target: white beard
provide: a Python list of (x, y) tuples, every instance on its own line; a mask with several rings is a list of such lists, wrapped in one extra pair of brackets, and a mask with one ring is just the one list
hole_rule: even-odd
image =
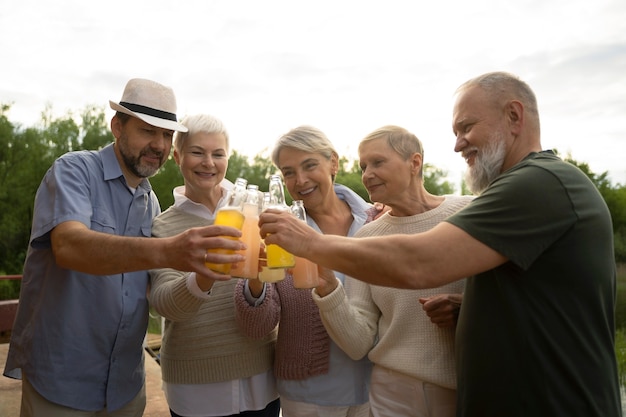
[(483, 192), (493, 180), (500, 175), (506, 152), (506, 147), (503, 134), (498, 130), (492, 134), (488, 143), (483, 150), (479, 150), (473, 165), (466, 171), (465, 178), (466, 183), (471, 192), (477, 195)]

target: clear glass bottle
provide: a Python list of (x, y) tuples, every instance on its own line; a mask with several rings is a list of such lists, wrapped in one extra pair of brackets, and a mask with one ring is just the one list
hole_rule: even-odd
[[(294, 255), (288, 252), (276, 244), (271, 244), (266, 246), (267, 258), (267, 265), (270, 269), (283, 268), (293, 268), (295, 265), (295, 259)], [(285, 203), (284, 187), (280, 175), (272, 175), (270, 178), (269, 188), (270, 200), (269, 208), (287, 211), (290, 211), (290, 207)]]
[[(318, 286), (320, 282), (317, 265), (309, 260), (308, 259), (296, 256), (295, 259), (295, 266), (292, 270), (293, 284), (295, 288), (313, 288)], [(293, 201), (291, 209), (293, 214), (301, 220), (306, 222), (306, 211), (302, 200)]]
[[(262, 254), (263, 256), (260, 260), (261, 269), (258, 274), (259, 281), (268, 283), (281, 281), (285, 279), (286, 269), (280, 268), (274, 269), (270, 269), (267, 265), (267, 248), (262, 240), (264, 247)], [(270, 207), (271, 203), (271, 197), (269, 192), (265, 192), (263, 200), (263, 209)]]
[(254, 279), (258, 278), (259, 268), (259, 254), (261, 241), (258, 223), (259, 221), (259, 215), (263, 208), (263, 194), (257, 185), (252, 184), (248, 184), (245, 199), (243, 203), (243, 213), (245, 218), (242, 229), (242, 236), (241, 240), (246, 244), (247, 248), (238, 252), (245, 257), (244, 261), (235, 264), (230, 271), (230, 275), (241, 278)]

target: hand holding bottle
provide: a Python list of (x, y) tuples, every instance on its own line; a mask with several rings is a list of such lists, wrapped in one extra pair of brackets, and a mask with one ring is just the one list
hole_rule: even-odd
[[(215, 225), (221, 225), (233, 227), (241, 231), (245, 218), (243, 212), (243, 202), (245, 198), (245, 189), (247, 181), (238, 177), (234, 189), (228, 192), (226, 196), (226, 204), (218, 209), (214, 222)], [(225, 274), (229, 274), (233, 264), (217, 264), (207, 262), (206, 266), (215, 272)], [(233, 254), (234, 250), (219, 248), (206, 250), (210, 253)]]
[[(295, 266), (295, 256), (276, 244), (270, 244), (266, 246), (267, 256), (267, 265), (269, 269), (286, 268), (291, 268)], [(285, 202), (283, 182), (279, 175), (273, 175), (270, 177), (269, 192), (270, 199), (269, 204), (266, 208), (277, 209), (277, 210), (290, 211), (290, 209)]]
[(243, 214), (245, 218), (243, 223), (241, 240), (246, 244), (246, 249), (238, 252), (245, 257), (244, 261), (238, 263), (231, 269), (230, 274), (235, 277), (250, 279), (256, 279), (259, 272), (259, 256), (261, 241), (258, 223), (259, 219), (259, 215), (263, 207), (263, 193), (260, 192), (257, 185), (249, 184), (246, 191), (245, 201), (243, 203)]
[[(295, 288), (305, 288), (305, 289), (317, 287), (321, 283), (318, 274), (318, 269), (317, 264), (314, 263), (305, 258), (295, 256), (295, 266), (292, 270), (293, 280), (293, 284)], [(293, 202), (291, 210), (294, 215), (299, 219), (306, 222), (306, 212), (302, 200), (298, 200)]]

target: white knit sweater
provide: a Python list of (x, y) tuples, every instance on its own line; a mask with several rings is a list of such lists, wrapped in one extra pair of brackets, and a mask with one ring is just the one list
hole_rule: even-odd
[[(151, 282), (150, 301), (160, 315), (166, 318), (161, 351), (161, 365), (164, 381), (176, 384), (204, 384), (246, 378), (267, 371), (272, 368), (276, 335), (276, 330), (258, 339), (249, 338), (241, 330), (235, 317), (234, 290), (237, 283), (236, 279), (216, 282), (213, 286), (210, 298), (205, 300), (199, 299), (188, 290), (186, 285), (187, 273), (167, 268), (151, 270)], [(172, 206), (154, 220), (152, 232), (155, 237), (168, 237), (193, 227), (208, 225), (213, 222), (185, 212), (176, 207)]]
[[(452, 389), (456, 389), (456, 380), (454, 346), (455, 328), (440, 328), (431, 322), (419, 303), (418, 298), (444, 293), (463, 293), (465, 280), (457, 281), (435, 289), (417, 290), (397, 289), (371, 285), (346, 276), (345, 287), (339, 286), (333, 293), (321, 298), (313, 291), (313, 297), (320, 309), (321, 316), (329, 334), (338, 345), (354, 359), (366, 355), (375, 364), (435, 385)], [(437, 208), (413, 216), (395, 217), (387, 213), (359, 230), (355, 237), (364, 237), (397, 234), (413, 234), (427, 231), (469, 203), (473, 197), (449, 195)]]

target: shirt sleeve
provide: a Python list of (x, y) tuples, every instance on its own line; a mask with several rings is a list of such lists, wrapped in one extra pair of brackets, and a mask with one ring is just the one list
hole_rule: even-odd
[(251, 306), (258, 307), (262, 303), (265, 298), (266, 294), (266, 290), (267, 284), (264, 283), (262, 293), (257, 297), (253, 296), (249, 287), (249, 281), (245, 279), (243, 292), (246, 300)]
[(575, 224), (576, 217), (571, 200), (558, 178), (544, 168), (535, 166), (524, 166), (500, 176), (485, 192), (476, 198), (466, 208), (445, 220), (462, 229), (476, 239), (502, 254), (519, 267), (525, 270), (529, 268), (536, 259)]
[(48, 234), (51, 230), (59, 224), (66, 221), (79, 221), (89, 227), (91, 226), (91, 220), (93, 209), (90, 198), (89, 180), (85, 165), (75, 155), (67, 154), (55, 161), (44, 177), (36, 194), (34, 212), (36, 216), (33, 221), (33, 228), (31, 236), (31, 241)]
[(324, 297), (320, 297), (314, 288), (312, 292), (312, 297), (319, 309), (321, 318), (328, 333), (336, 344), (349, 356), (354, 360), (358, 360), (366, 356), (375, 344), (378, 331), (378, 322), (380, 315), (380, 311), (372, 299), (370, 285), (347, 276), (345, 288), (340, 281), (337, 288), (332, 292)]

